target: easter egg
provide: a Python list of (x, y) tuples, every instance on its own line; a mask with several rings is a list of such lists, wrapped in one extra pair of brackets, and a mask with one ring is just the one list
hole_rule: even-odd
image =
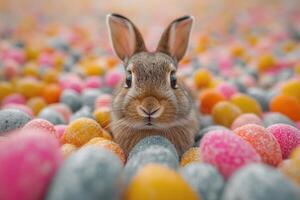
[(214, 165), (224, 177), (226, 180), (237, 170), (243, 166), (255, 162), (260, 162), (261, 158), (260, 157), (252, 146), (233, 133), (229, 131), (223, 130), (217, 130), (207, 133), (202, 139), (200, 145), (201, 158), (203, 162)]
[(47, 104), (46, 103), (44, 99), (40, 97), (34, 97), (32, 98), (27, 101), (27, 105), (31, 108), (34, 114), (34, 115), (38, 115), (41, 110), (46, 107)]
[(65, 158), (69, 157), (71, 155), (79, 149), (75, 146), (75, 145), (67, 143), (65, 144), (63, 144), (60, 148), (62, 149), (60, 149), (63, 156)]
[(257, 101), (251, 97), (247, 95), (238, 93), (240, 94), (236, 94), (231, 97), (230, 102), (239, 107), (243, 114), (244, 113), (253, 113), (259, 116), (260, 116), (262, 112), (261, 107)]
[(176, 172), (164, 166), (156, 164), (148, 164), (139, 171), (132, 181), (128, 187), (127, 191), (125, 193), (125, 200), (141, 200), (139, 199), (148, 200), (154, 199), (159, 200), (180, 200), (185, 199), (194, 200), (201, 199), (197, 195), (181, 176)]
[(217, 103), (214, 107), (212, 111), (212, 115), (215, 123), (226, 127), (230, 127), (233, 122), (242, 112), (240, 108), (233, 104), (229, 102), (222, 101), (222, 102)]
[(274, 56), (270, 54), (265, 54), (261, 55), (258, 59), (257, 63), (257, 67), (259, 71), (265, 71), (273, 67), (274, 66), (276, 61), (275, 60)]
[(254, 99), (259, 103), (263, 111), (268, 111), (269, 109), (269, 101), (267, 96), (266, 95), (266, 91), (262, 89), (258, 88), (250, 88), (247, 90), (247, 94)]
[(42, 110), (41, 111), (38, 116), (38, 117), (46, 120), (50, 122), (55, 125), (60, 124), (64, 124), (65, 122), (64, 117), (59, 113), (55, 110), (50, 108), (47, 108), (47, 107)]
[(248, 124), (243, 126), (242, 126), (234, 130), (234, 133), (244, 140), (248, 142), (257, 152), (261, 157), (263, 162), (264, 162), (271, 165), (276, 166), (282, 161), (282, 158), (280, 146), (273, 135), (269, 132), (263, 127), (255, 124)]
[(96, 109), (93, 114), (96, 120), (101, 126), (102, 127), (106, 129), (110, 128), (109, 127), (110, 121), (110, 108), (108, 107), (103, 107)]
[(179, 164), (178, 160), (173, 153), (168, 148), (161, 146), (155, 146), (153, 145), (133, 156), (132, 158), (128, 159), (128, 160), (125, 166), (124, 171), (125, 183), (129, 183), (133, 177), (138, 171), (139, 170), (147, 164), (152, 163), (157, 163), (168, 167), (172, 169), (177, 169), (177, 168)]
[(30, 107), (27, 106), (22, 104), (18, 104), (10, 103), (12, 104), (7, 104), (2, 107), (2, 109), (16, 109), (24, 112), (30, 116), (31, 117), (35, 116), (34, 115), (33, 112)]
[(1, 110), (0, 111), (0, 135), (5, 134), (3, 133), (8, 132), (22, 127), (28, 122), (32, 119), (31, 118), (29, 115), (22, 111), (15, 109), (3, 109)]
[(198, 195), (199, 196), (203, 199), (212, 200), (216, 200), (220, 199), (224, 186), (225, 185), (223, 177), (219, 173), (216, 168), (211, 165), (202, 163), (191, 163), (180, 169), (180, 173), (182, 176), (186, 181)]
[[(104, 139), (101, 139), (96, 142), (94, 141), (86, 143), (84, 146), (93, 146), (101, 148), (104, 148), (109, 150), (116, 154), (120, 159), (123, 164), (125, 164), (126, 160), (126, 158), (125, 154), (121, 148), (118, 144), (112, 141)], [(96, 138), (91, 139), (92, 140)]]
[(2, 105), (5, 105), (13, 103), (18, 104), (25, 104), (26, 102), (26, 100), (24, 96), (20, 94), (16, 93), (13, 93), (5, 97), (2, 101)]
[(73, 112), (75, 112), (81, 108), (82, 104), (81, 96), (76, 92), (72, 90), (68, 89), (63, 91), (60, 97), (60, 102), (65, 104), (70, 107)]
[(54, 103), (56, 104), (52, 104), (48, 106), (48, 108), (54, 110), (58, 113), (63, 117), (65, 122), (69, 122), (70, 116), (71, 118), (72, 113), (71, 109), (66, 105), (62, 103)]
[(200, 115), (199, 118), (200, 123), (201, 121), (200, 128), (206, 128), (206, 127), (214, 125), (214, 123), (213, 119), (211, 115)]
[(40, 95), (43, 90), (43, 84), (41, 84), (38, 80), (30, 78), (26, 78), (22, 79), (18, 80), (16, 86), (16, 91), (23, 95), (27, 98), (35, 97), (36, 96)]
[(209, 85), (212, 79), (211, 75), (209, 71), (205, 69), (201, 69), (197, 70), (194, 74), (194, 81), (195, 85), (197, 88), (201, 88), (205, 87)]
[(111, 71), (107, 73), (105, 77), (105, 84), (109, 87), (113, 88), (115, 87), (119, 84), (123, 77), (122, 73), (121, 73), (117, 71)]
[(56, 125), (54, 126), (56, 138), (57, 137), (62, 145), (63, 142), (64, 144), (63, 137), (64, 136), (67, 125), (59, 124), (61, 125)]
[(83, 91), (82, 98), (83, 105), (85, 105), (92, 109), (94, 109), (95, 102), (97, 98), (101, 93), (99, 90), (93, 89), (87, 89)]
[(23, 199), (34, 200), (43, 199), (51, 181), (61, 163), (62, 159), (59, 149), (58, 141), (53, 137), (47, 134), (41, 134), (33, 131), (29, 133), (22, 131), (21, 133), (15, 134), (2, 141), (0, 147), (0, 193), (1, 199)]
[(144, 151), (152, 146), (155, 146), (167, 148), (176, 158), (178, 161), (179, 157), (176, 150), (174, 146), (167, 138), (157, 135), (154, 136), (148, 136), (141, 140), (133, 147), (128, 156), (128, 160), (129, 160), (133, 157), (139, 153)]
[(284, 95), (295, 97), (300, 103), (300, 80), (291, 80), (287, 82), (283, 85), (283, 86), (281, 90)]
[(57, 84), (52, 84), (54, 83), (47, 85), (44, 89), (41, 95), (42, 95), (42, 96), (48, 104), (49, 103), (55, 103), (59, 101), (62, 90), (60, 86)]
[(96, 99), (95, 104), (95, 108), (105, 107), (109, 107), (111, 104), (112, 100), (112, 96), (108, 94), (102, 94)]
[(299, 144), (300, 146), (300, 130), (292, 126), (285, 124), (276, 124), (269, 126), (267, 129), (276, 139), (280, 146), (282, 154), (283, 159), (287, 159), (291, 153), (293, 149), (295, 149)]
[(69, 143), (73, 144), (77, 146), (81, 146), (86, 143), (91, 139), (95, 137), (101, 137), (102, 135), (102, 129), (100, 125), (94, 120), (87, 118), (79, 118), (68, 125), (65, 131), (64, 138), (65, 143)]
[(192, 162), (201, 162), (201, 155), (199, 147), (193, 147), (189, 149), (182, 155), (180, 163), (181, 166), (184, 166)]
[(222, 200), (236, 200), (240, 199), (247, 200), (263, 200), (267, 199), (278, 200), (287, 199), (292, 200), (296, 200), (300, 198), (300, 193), (299, 188), (277, 170), (269, 166), (262, 164), (250, 164), (240, 170), (229, 179), (223, 193)]
[(216, 130), (230, 130), (226, 128), (227, 127), (216, 125), (212, 125), (214, 126), (209, 126), (202, 129), (200, 129), (200, 131), (196, 134), (195, 138), (195, 142), (198, 143), (196, 146), (198, 147), (199, 146), (199, 143), (205, 134), (211, 131)]
[(13, 93), (13, 85), (9, 82), (1, 81), (0, 84), (0, 100), (1, 100), (10, 94)]
[[(281, 113), (285, 115), (291, 119), (295, 121), (299, 121), (300, 119), (300, 101), (298, 101), (295, 97), (284, 95), (278, 95), (272, 99), (269, 106), (270, 106), (270, 110), (273, 112), (277, 112)], [(287, 106), (288, 105), (290, 106)]]
[(53, 200), (62, 199), (66, 200), (81, 199), (87, 199), (94, 200), (99, 199), (114, 200), (120, 198), (120, 192), (119, 188), (121, 179), (120, 179), (122, 167), (121, 163), (117, 156), (107, 150), (93, 147), (86, 147), (79, 150), (66, 159), (52, 181), (47, 193), (46, 200)]
[(34, 119), (30, 121), (22, 128), (25, 129), (31, 130), (33, 129), (37, 131), (37, 132), (40, 131), (47, 133), (55, 137), (56, 137), (56, 131), (53, 124), (46, 120), (42, 119)]
[(222, 95), (222, 94), (215, 90), (211, 89), (203, 91), (200, 95), (199, 101), (200, 103), (200, 111), (205, 114), (210, 114), (214, 106), (219, 102), (224, 100), (225, 99)]
[(218, 84), (216, 89), (223, 95), (221, 96), (224, 96), (227, 100), (231, 98), (233, 95), (237, 93), (237, 88), (232, 84), (225, 82), (221, 82), (223, 83)]
[(250, 124), (254, 124), (261, 125), (262, 127), (263, 123), (262, 121), (257, 115), (250, 113), (245, 113), (247, 114), (243, 114), (237, 117), (234, 121), (231, 126), (232, 131), (233, 130), (244, 125)]
[(102, 79), (96, 76), (91, 76), (87, 78), (84, 83), (84, 87), (87, 88), (98, 88), (102, 87), (103, 83)]
[(70, 120), (71, 122), (77, 119), (82, 118), (86, 118), (95, 119), (92, 113), (92, 109), (91, 108), (87, 106), (84, 106), (82, 107), (70, 117)]
[(296, 127), (296, 124), (290, 119), (286, 116), (280, 113), (274, 112), (270, 112), (272, 113), (268, 113), (263, 116), (263, 122), (265, 127), (267, 127), (271, 125), (281, 123), (288, 124), (292, 126)]

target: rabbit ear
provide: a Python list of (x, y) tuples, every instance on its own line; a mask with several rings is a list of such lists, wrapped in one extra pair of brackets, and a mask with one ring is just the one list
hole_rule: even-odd
[(168, 54), (174, 58), (178, 61), (180, 61), (183, 57), (187, 49), (191, 30), (194, 19), (192, 16), (184, 16), (173, 21), (167, 28), (162, 35), (160, 40), (156, 51)]
[(110, 14), (108, 15), (107, 16), (107, 23), (110, 37), (113, 48), (118, 57), (124, 61), (125, 61), (137, 52), (146, 51), (145, 45), (142, 37), (140, 33), (133, 23), (130, 20), (123, 16), (118, 14)]

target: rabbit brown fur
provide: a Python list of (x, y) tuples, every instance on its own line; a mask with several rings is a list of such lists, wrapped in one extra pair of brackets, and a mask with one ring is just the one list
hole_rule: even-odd
[(179, 156), (194, 144), (194, 137), (199, 128), (198, 115), (189, 91), (185, 86), (183, 82), (176, 78), (177, 65), (179, 61), (184, 55), (188, 45), (189, 37), (193, 19), (192, 17), (186, 16), (173, 21), (165, 31), (162, 36), (156, 51), (151, 53), (147, 51), (141, 34), (131, 21), (121, 15), (115, 14), (110, 14), (107, 18), (111, 41), (115, 52), (119, 58), (123, 60), (125, 71), (125, 80), (120, 87), (115, 90), (112, 105), (111, 122), (110, 126), (114, 139), (123, 149), (127, 155), (135, 144), (145, 137), (153, 135), (160, 135), (165, 137), (171, 141), (175, 146)]

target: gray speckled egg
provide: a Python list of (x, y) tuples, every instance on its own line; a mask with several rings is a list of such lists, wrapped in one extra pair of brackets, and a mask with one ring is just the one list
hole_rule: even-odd
[(32, 119), (31, 118), (27, 113), (26, 113), (17, 109), (4, 109), (0, 111), (0, 135), (6, 132), (11, 131), (15, 129), (19, 128), (23, 126)]
[(101, 93), (101, 91), (96, 89), (85, 89), (82, 94), (82, 99), (83, 105), (90, 107), (92, 109), (94, 109), (95, 102), (97, 98)]
[(109, 151), (104, 149), (93, 147), (84, 147), (75, 153), (66, 160), (65, 161), (54, 178), (49, 188), (46, 199), (49, 200), (83, 200), (81, 199), (96, 200), (102, 199), (109, 200), (115, 200), (120, 199), (120, 187), (122, 183), (121, 179), (122, 165), (118, 157)]
[(144, 151), (152, 146), (159, 146), (164, 147), (168, 149), (172, 152), (178, 161), (179, 159), (179, 158), (176, 150), (173, 144), (166, 138), (162, 136), (154, 135), (156, 136), (150, 136), (143, 139), (138, 142), (133, 148), (129, 154), (127, 160), (129, 160), (134, 156), (140, 152)]
[(71, 116), (70, 121), (71, 122), (77, 119), (82, 118), (89, 118), (94, 119), (94, 116), (93, 116), (91, 108), (87, 106), (83, 106), (83, 107)]
[(45, 108), (39, 113), (38, 117), (46, 120), (50, 122), (55, 125), (60, 124), (65, 124), (65, 121), (62, 115), (56, 111), (50, 108)]
[(225, 184), (222, 176), (214, 166), (207, 164), (194, 162), (194, 163), (187, 164), (187, 165), (180, 169), (180, 173), (193, 189), (196, 193), (197, 192), (200, 197), (205, 200), (219, 200)]
[(152, 145), (152, 146), (138, 153), (133, 157), (129, 160), (127, 162), (124, 169), (125, 182), (129, 184), (130, 181), (137, 172), (138, 170), (144, 166), (149, 163), (156, 163), (164, 165), (173, 169), (177, 169), (179, 163), (178, 159), (173, 155), (175, 154), (168, 149), (168, 148), (161, 146), (156, 145)]
[(286, 177), (274, 168), (264, 164), (251, 164), (244, 167), (238, 171), (229, 179), (225, 188), (222, 196), (222, 200), (268, 200), (266, 199), (275, 200), (300, 200), (300, 192), (299, 188)]
[(274, 113), (269, 113), (264, 115), (263, 118), (263, 123), (265, 127), (267, 127), (271, 125), (280, 123), (287, 124), (291, 125), (292, 126), (296, 127), (296, 124), (290, 119), (286, 116), (280, 113), (272, 112)]
[(74, 91), (72, 90), (64, 90), (61, 95), (60, 98), (60, 102), (65, 104), (70, 107), (73, 112), (75, 112), (80, 109), (82, 105), (82, 101), (80, 95)]

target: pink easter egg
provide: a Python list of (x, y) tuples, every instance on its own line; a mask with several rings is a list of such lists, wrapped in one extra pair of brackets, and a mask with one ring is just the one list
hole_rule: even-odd
[(110, 71), (112, 72), (108, 72), (105, 77), (105, 81), (106, 85), (113, 88), (118, 85), (121, 80), (123, 76), (120, 72), (114, 71)]
[(5, 104), (2, 108), (2, 109), (9, 108), (17, 109), (22, 111), (26, 113), (30, 116), (32, 117), (34, 116), (33, 112), (31, 108), (27, 106), (22, 104), (10, 103), (9, 104)]
[(16, 200), (20, 199), (25, 200), (36, 200), (43, 199), (51, 181), (62, 161), (62, 156), (59, 147), (58, 141), (53, 137), (47, 134), (40, 134), (35, 132), (24, 134), (23, 132), (12, 135), (1, 142), (0, 149), (0, 196), (2, 200)]
[(56, 137), (56, 131), (53, 124), (50, 122), (46, 120), (42, 119), (34, 119), (30, 121), (22, 128), (25, 130), (36, 130), (37, 132), (40, 131), (47, 133)]
[(100, 77), (94, 76), (90, 76), (92, 77), (88, 77), (85, 81), (84, 86), (84, 88), (101, 88), (103, 84), (102, 79)]
[(233, 95), (237, 93), (238, 90), (237, 89), (235, 86), (226, 82), (223, 82), (217, 85), (217, 89), (226, 99), (230, 99)]
[(108, 94), (104, 94), (100, 95), (96, 100), (95, 103), (95, 108), (105, 107), (109, 107), (111, 104), (112, 100), (112, 96)]
[(9, 51), (9, 55), (10, 59), (11, 59), (20, 64), (24, 63), (25, 59), (26, 61), (26, 56), (23, 50), (18, 48), (14, 48), (16, 49), (13, 49)]
[(26, 102), (26, 100), (24, 96), (20, 94), (16, 93), (12, 93), (14, 94), (11, 94), (5, 97), (2, 101), (2, 105), (4, 106), (4, 105), (13, 103), (16, 104), (25, 104)]
[(267, 129), (276, 139), (280, 146), (282, 154), (283, 159), (287, 159), (291, 153), (293, 149), (295, 149), (299, 144), (300, 146), (300, 130), (290, 125), (286, 124), (276, 124), (269, 126)]
[(261, 157), (262, 161), (270, 165), (275, 166), (276, 166), (281, 163), (282, 159), (282, 156), (280, 146), (273, 135), (262, 126), (261, 126), (254, 124), (249, 124), (242, 126), (234, 130), (234, 133), (242, 139), (249, 143), (257, 152)]
[(246, 165), (250, 163), (262, 161), (260, 157), (252, 146), (245, 141), (240, 138), (229, 131), (223, 130), (214, 130), (216, 131), (211, 131), (204, 135), (200, 143), (200, 149), (202, 161), (213, 165), (218, 169), (225, 179), (227, 179), (237, 170)]
[(61, 125), (55, 125), (54, 127), (56, 131), (56, 136), (59, 140), (61, 145), (62, 143), (63, 145), (63, 136), (64, 136), (67, 125), (59, 124)]
[(239, 127), (243, 126), (247, 124), (255, 124), (263, 126), (263, 123), (261, 119), (256, 115), (252, 113), (247, 113), (243, 114), (237, 117), (234, 121), (231, 126), (232, 131), (233, 130)]
[(71, 89), (79, 93), (81, 93), (81, 92), (83, 88), (83, 83), (81, 79), (76, 75), (72, 74), (67, 74), (69, 75), (62, 76), (59, 81), (60, 84), (63, 89)]
[(54, 56), (48, 53), (44, 53), (46, 52), (42, 53), (41, 53), (38, 59), (39, 64), (43, 66), (47, 66), (50, 67), (54, 66), (55, 63)]
[(18, 75), (20, 71), (18, 63), (14, 62), (16, 61), (10, 60), (8, 61), (6, 61), (3, 65), (2, 69), (1, 69), (3, 74), (6, 79), (10, 79)]

